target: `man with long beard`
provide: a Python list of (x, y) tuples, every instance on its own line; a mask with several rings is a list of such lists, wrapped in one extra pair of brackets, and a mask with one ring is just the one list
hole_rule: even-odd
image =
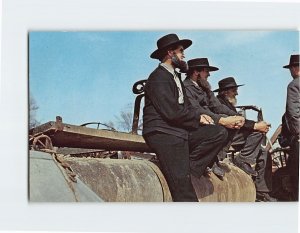
[(184, 61), (184, 50), (192, 44), (192, 41), (187, 39), (180, 40), (176, 34), (168, 34), (157, 41), (157, 49), (151, 54), (150, 58), (157, 59), (161, 62), (158, 66), (150, 75), (145, 86), (145, 105), (143, 111), (143, 136), (147, 144), (157, 156), (160, 164), (161, 169), (166, 179), (172, 195), (173, 201), (198, 201), (198, 199), (191, 181), (191, 174), (197, 177), (201, 177), (207, 166), (217, 155), (222, 148), (228, 136), (226, 130), (219, 126), (210, 124), (212, 120), (209, 116), (205, 115), (201, 109), (194, 109), (186, 98), (185, 91), (179, 73), (174, 69), (186, 69), (186, 64)]
[[(269, 201), (273, 202), (277, 200), (269, 195), (272, 189), (272, 166), (271, 159), (266, 150), (262, 146), (263, 141), (265, 141), (265, 135), (269, 130), (270, 124), (264, 121), (257, 122), (246, 119), (243, 127), (236, 132), (232, 140), (232, 145), (234, 149), (240, 151), (239, 155), (235, 156), (234, 163), (236, 165), (254, 178), (256, 189), (256, 195), (257, 201)], [(238, 87), (244, 85), (237, 85), (233, 77), (228, 77), (218, 81), (219, 88), (213, 91), (218, 93), (217, 97), (222, 104), (227, 107), (236, 112), (236, 108), (235, 107), (237, 103)], [(255, 171), (250, 167), (255, 165)]]
[[(197, 58), (188, 61), (188, 66), (187, 77), (183, 82), (186, 90), (187, 96), (194, 108), (199, 109), (205, 109), (204, 113), (212, 118), (215, 124), (223, 126), (229, 129), (238, 129), (242, 126), (244, 122), (244, 118), (238, 115), (236, 112), (221, 104), (215, 96), (211, 89), (210, 83), (207, 80), (210, 75), (209, 72), (218, 70), (218, 67), (210, 66), (207, 58)], [(213, 173), (222, 179), (225, 173), (219, 165), (217, 156), (214, 161), (209, 165), (209, 167)], [(224, 151), (220, 152), (218, 156), (221, 161), (224, 157), (224, 153), (226, 155)]]

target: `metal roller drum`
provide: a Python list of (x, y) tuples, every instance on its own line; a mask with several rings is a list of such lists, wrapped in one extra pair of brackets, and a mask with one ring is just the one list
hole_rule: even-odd
[[(165, 179), (163, 175), (157, 166), (150, 162), (145, 160), (129, 160), (111, 159), (83, 158), (65, 157), (64, 160), (70, 165), (73, 170), (85, 184), (105, 201), (112, 202), (165, 202), (172, 201), (171, 195)], [(192, 176), (192, 182), (200, 202), (251, 202), (255, 201), (255, 187), (251, 177), (238, 168), (226, 162), (223, 166), (226, 171), (223, 181), (219, 180), (213, 173), (208, 176), (203, 176), (199, 179)]]
[(256, 198), (256, 190), (252, 178), (240, 169), (233, 165), (227, 161), (227, 162), (222, 165), (222, 167), (226, 172), (226, 173), (222, 181), (212, 173), (210, 176), (203, 176), (200, 178), (196, 178), (192, 176), (192, 182), (198, 198), (200, 202), (254, 202)]

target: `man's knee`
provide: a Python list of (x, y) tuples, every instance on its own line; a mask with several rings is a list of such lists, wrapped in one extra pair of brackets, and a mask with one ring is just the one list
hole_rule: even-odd
[(258, 141), (261, 141), (265, 135), (265, 134), (262, 133), (257, 131), (255, 131), (251, 133), (252, 138), (254, 138)]
[(215, 134), (219, 141), (222, 141), (222, 143), (226, 142), (228, 138), (228, 131), (222, 126), (216, 126), (217, 128), (216, 127), (216, 132)]

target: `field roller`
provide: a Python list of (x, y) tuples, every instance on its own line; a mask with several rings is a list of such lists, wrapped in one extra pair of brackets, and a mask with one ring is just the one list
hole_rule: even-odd
[[(83, 158), (65, 157), (64, 159), (84, 183), (102, 199), (107, 202), (167, 202), (172, 201), (171, 195), (166, 181), (160, 170), (154, 163), (144, 160), (136, 160), (87, 158)], [(226, 171), (226, 175), (222, 181), (213, 174), (199, 178), (192, 177), (192, 182), (200, 202), (254, 202), (256, 193), (254, 184), (251, 177), (238, 168), (231, 164), (227, 161), (222, 165)]]

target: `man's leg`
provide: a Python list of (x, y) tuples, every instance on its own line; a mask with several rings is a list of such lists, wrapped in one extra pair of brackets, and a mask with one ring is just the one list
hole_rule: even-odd
[(263, 192), (267, 192), (267, 193), (272, 191), (272, 162), (271, 157), (268, 152), (264, 149), (262, 148), (257, 159), (255, 170), (258, 172), (258, 175), (255, 180), (256, 191)]
[(224, 160), (227, 156), (227, 152), (228, 152), (231, 145), (233, 141), (234, 136), (238, 133), (238, 130), (234, 129), (230, 129), (226, 128), (227, 132), (228, 132), (228, 136), (226, 141), (225, 144), (225, 145), (220, 152), (219, 151), (217, 158), (218, 156), (217, 160), (220, 161)]
[(240, 130), (239, 131), (234, 138), (233, 143), (234, 144), (238, 147), (242, 145), (242, 148), (238, 157), (238, 160), (249, 164), (255, 164), (259, 154), (263, 138), (263, 134), (259, 132), (252, 132), (248, 130), (242, 130), (244, 129)]
[(275, 202), (278, 200), (277, 199), (270, 196), (269, 194), (272, 190), (272, 161), (271, 157), (267, 151), (265, 149), (261, 148), (259, 155), (257, 159), (255, 170), (259, 173), (255, 179), (256, 195), (256, 200), (258, 201)]
[(201, 177), (205, 171), (206, 167), (213, 161), (215, 160), (217, 155), (224, 145), (227, 139), (228, 134), (226, 129), (224, 127), (215, 125), (204, 125), (195, 130), (191, 131), (189, 134), (189, 145), (190, 155), (191, 173), (197, 177)]
[(171, 135), (166, 134), (158, 132), (154, 132), (144, 136), (145, 140), (147, 144), (156, 154), (159, 160), (161, 167), (162, 172), (166, 179), (172, 195), (173, 201), (178, 202), (197, 202), (198, 200), (194, 189), (191, 182), (190, 172), (189, 155), (188, 143), (187, 140)]
[(292, 184), (293, 186), (293, 194), (295, 201), (298, 201), (299, 193), (299, 139), (295, 138), (292, 138), (291, 144), (290, 147), (290, 151), (287, 163), (287, 169), (290, 175)]

